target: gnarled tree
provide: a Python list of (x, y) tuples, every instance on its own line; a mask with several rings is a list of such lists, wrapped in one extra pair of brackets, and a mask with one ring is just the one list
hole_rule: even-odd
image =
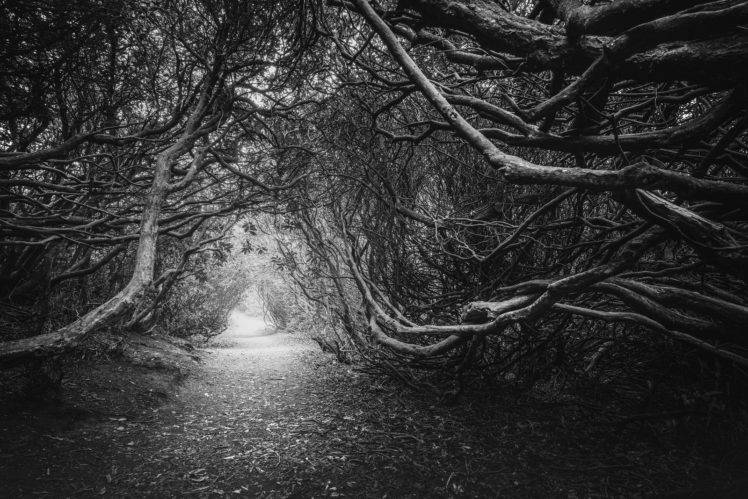
[[(91, 333), (119, 322), (130, 328), (146, 327), (156, 319), (155, 308), (198, 255), (215, 248), (237, 216), (277, 198), (299, 172), (271, 168), (257, 160), (284, 146), (266, 122), (269, 118), (280, 120), (303, 101), (304, 94), (288, 95), (303, 62), (304, 47), (313, 37), (305, 19), (315, 13), (294, 3), (221, 1), (119, 2), (92, 0), (88, 2), (32, 1), (17, 7), (3, 6), (4, 88), (0, 109), (0, 216), (2, 287), (0, 293), (4, 311), (28, 310), (44, 319), (29, 328), (19, 328), (15, 339), (10, 331), (0, 344), (0, 364), (62, 352), (73, 347)], [(62, 301), (68, 309), (53, 315), (48, 302), (77, 279), (85, 289), (92, 275), (96, 286), (77, 303), (69, 293)], [(94, 293), (103, 295), (103, 300), (88, 299)], [(168, 250), (165, 258), (159, 256), (159, 248)]]
[[(317, 262), (317, 274), (333, 280), (352, 279), (364, 304), (357, 312), (369, 331), (368, 340), (411, 365), (464, 367), (474, 364), (509, 369), (531, 356), (576, 356), (577, 366), (595, 366), (604, 350), (632, 335), (659, 337), (658, 343), (681, 342), (746, 367), (746, 267), (748, 252), (746, 233), (748, 88), (736, 69), (748, 64), (747, 2), (617, 0), (593, 5), (579, 1), (406, 0), (394, 2), (332, 1), (339, 14), (326, 27), (341, 56), (339, 104), (349, 115), (329, 113), (316, 126), (330, 153), (319, 167), (335, 195), (323, 202), (306, 192), (309, 213), (327, 220), (328, 236), (311, 234), (308, 221), (299, 223), (312, 253), (324, 253), (336, 264)], [(341, 295), (340, 317), (355, 315), (346, 310), (358, 303)], [(310, 289), (321, 285), (320, 281), (306, 280)]]

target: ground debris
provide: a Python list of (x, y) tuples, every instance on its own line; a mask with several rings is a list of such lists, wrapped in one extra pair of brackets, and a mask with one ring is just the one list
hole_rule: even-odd
[[(389, 381), (371, 377), (323, 360), (325, 356), (312, 342), (287, 335), (243, 335), (238, 330), (220, 339), (221, 347), (206, 349), (203, 363), (172, 398), (125, 412), (124, 406), (112, 406), (108, 412), (73, 421), (62, 419), (50, 427), (48, 419), (19, 418), (0, 427), (0, 496), (24, 496), (33, 494), (138, 496), (146, 494), (169, 495), (280, 497), (356, 497), (563, 496), (567, 497), (657, 495), (685, 488), (730, 487), (741, 463), (737, 457), (728, 462), (719, 455), (720, 443), (709, 444), (679, 417), (670, 431), (654, 431), (649, 416), (611, 428), (609, 421), (591, 418), (591, 411), (580, 411), (576, 404), (554, 404), (528, 396), (467, 397), (460, 406), (440, 405), (431, 395), (414, 394)], [(124, 398), (137, 396), (125, 390)]]

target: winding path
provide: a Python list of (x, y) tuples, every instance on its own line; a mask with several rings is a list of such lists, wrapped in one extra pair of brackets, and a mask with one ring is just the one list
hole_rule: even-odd
[(260, 320), (235, 314), (231, 327), (207, 348), (200, 366), (167, 401), (117, 417), (117, 413), (101, 414), (76, 421), (41, 419), (32, 412), (10, 425), (0, 425), (0, 497), (50, 496), (131, 496), (362, 497), (532, 497), (659, 494), (699, 481), (698, 466), (688, 449), (663, 453), (659, 442), (654, 444), (625, 429), (614, 432), (606, 424), (592, 425), (578, 406), (518, 399), (513, 396), (477, 397), (456, 406), (440, 405), (432, 395), (413, 393), (378, 376), (365, 375), (338, 363), (309, 340), (268, 331)]

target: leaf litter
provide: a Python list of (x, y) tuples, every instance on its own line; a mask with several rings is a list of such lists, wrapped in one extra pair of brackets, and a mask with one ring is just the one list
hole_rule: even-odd
[(677, 437), (668, 434), (642, 435), (647, 429), (641, 426), (614, 431), (573, 406), (553, 406), (513, 394), (468, 397), (460, 406), (442, 406), (430, 394), (412, 392), (387, 379), (374, 377), (338, 363), (305, 339), (282, 334), (241, 338), (228, 347), (207, 349), (200, 369), (185, 380), (164, 404), (137, 407), (126, 414), (112, 414), (57, 427), (54, 433), (44, 421), (26, 420), (24, 438), (18, 438), (19, 427), (8, 426), (0, 435), (0, 469), (12, 472), (0, 487), (0, 495), (83, 495), (99, 493), (118, 496), (167, 495), (278, 497), (444, 497), (643, 495), (678, 490), (685, 484), (726, 479), (731, 472), (714, 464), (718, 458), (694, 454), (691, 448), (672, 447), (668, 453), (661, 450)]

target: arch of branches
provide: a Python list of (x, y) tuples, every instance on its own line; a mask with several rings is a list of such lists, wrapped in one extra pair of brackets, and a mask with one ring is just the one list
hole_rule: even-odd
[(3, 15), (8, 24), (1, 113), (0, 196), (3, 306), (11, 310), (30, 292), (50, 294), (76, 279), (104, 280), (106, 298), (59, 328), (0, 342), (0, 363), (58, 354), (105, 326), (142, 327), (157, 318), (159, 306), (184, 274), (217, 246), (235, 220), (271, 212), (286, 235), (278, 240), (278, 266), (340, 340), (366, 358), (440, 368), (494, 367), (504, 371), (534, 356), (569, 356), (589, 369), (611, 345), (632, 343), (695, 349), (734, 366), (746, 366), (748, 219), (748, 90), (739, 69), (748, 63), (748, 2), (735, 1), (617, 0), (593, 3), (577, 0), (404, 0), (399, 3), (335, 0), (324, 6), (302, 2), (178, 1), (130, 5), (92, 0), (87, 3), (32, 2)]

